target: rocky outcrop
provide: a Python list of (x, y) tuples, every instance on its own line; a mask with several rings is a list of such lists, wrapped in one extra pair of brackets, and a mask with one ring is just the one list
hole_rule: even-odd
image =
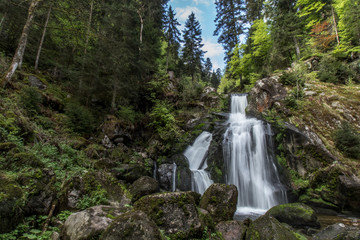
[(132, 142), (132, 133), (135, 127), (127, 122), (124, 122), (112, 115), (107, 115), (102, 125), (101, 126), (101, 130), (103, 134), (103, 138), (102, 142), (104, 146), (108, 148), (112, 148), (119, 144), (123, 144), (128, 145)]
[(356, 211), (360, 212), (360, 200), (359, 202), (360, 196), (360, 178), (353, 174), (344, 175), (346, 174), (339, 176), (339, 185), (340, 191), (345, 198), (344, 203), (343, 201), (344, 206), (355, 211)]
[(238, 191), (235, 185), (217, 184), (212, 184), (205, 192), (201, 198), (199, 206), (209, 212), (215, 223), (223, 221), (231, 220), (236, 210)]
[(160, 188), (166, 191), (172, 191), (173, 177), (175, 165), (174, 164), (166, 163), (167, 164), (162, 164), (158, 167), (157, 172), (158, 179), (160, 186)]
[(100, 236), (105, 229), (110, 225), (115, 217), (119, 216), (127, 210), (126, 208), (118, 208), (110, 206), (96, 206), (80, 212), (75, 213), (69, 216), (64, 225), (62, 231), (62, 240), (75, 240), (92, 239)]
[(279, 221), (287, 224), (293, 227), (298, 228), (320, 228), (320, 224), (318, 221), (315, 211), (310, 207), (304, 204), (300, 203), (292, 203), (288, 204), (284, 204), (276, 206), (270, 209), (266, 214), (267, 215), (275, 218)]
[(103, 240), (116, 240), (120, 239), (135, 240), (163, 240), (161, 233), (159, 229), (156, 225), (144, 212), (140, 211), (130, 211), (116, 218), (106, 230), (100, 239)]
[(138, 164), (120, 164), (115, 168), (111, 169), (111, 173), (119, 180), (123, 180), (129, 183), (133, 183), (134, 182), (143, 176), (148, 176), (150, 177), (152, 175), (150, 171), (144, 167)]
[(221, 233), (224, 240), (233, 240), (244, 239), (246, 235), (246, 232), (248, 228), (248, 226), (242, 222), (236, 221), (232, 220), (234, 221), (227, 221), (221, 222), (216, 225), (216, 231)]
[(336, 223), (338, 224), (331, 225), (327, 227), (320, 232), (315, 235), (312, 239), (315, 240), (337, 240), (341, 239), (346, 240), (359, 240), (360, 238), (360, 229), (358, 228), (348, 227), (341, 223)]
[(162, 230), (171, 238), (186, 239), (197, 236), (201, 233), (202, 229), (195, 201), (191, 193), (185, 192), (174, 192), (172, 193), (160, 193), (146, 196), (142, 198), (134, 204), (134, 209), (144, 211), (156, 224)]
[(296, 240), (298, 239), (294, 232), (282, 224), (275, 218), (268, 215), (264, 215), (251, 223), (248, 230), (246, 234), (246, 240), (275, 240), (273, 239), (280, 240)]
[(47, 86), (37, 77), (32, 75), (31, 74), (28, 78), (30, 86), (33, 87), (35, 87), (42, 90), (47, 88)]
[(160, 191), (158, 182), (154, 179), (145, 175), (137, 180), (131, 185), (129, 189), (132, 196), (132, 201), (134, 202), (141, 198), (141, 197), (152, 194)]

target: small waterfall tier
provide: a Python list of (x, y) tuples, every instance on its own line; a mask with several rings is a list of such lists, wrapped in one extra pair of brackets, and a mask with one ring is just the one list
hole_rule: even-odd
[(268, 148), (271, 144), (271, 130), (270, 126), (262, 121), (252, 118), (246, 117), (245, 111), (247, 104), (247, 95), (233, 95), (231, 99), (231, 113), (228, 120), (229, 126), (224, 135), (223, 145), (223, 149), (226, 172), (226, 180), (227, 184), (233, 184), (237, 186), (239, 194), (237, 209), (237, 214), (264, 214), (270, 207), (287, 202), (286, 192), (279, 179), (277, 168), (273, 159), (273, 155), (269, 153)]
[(207, 154), (210, 144), (212, 140), (212, 134), (205, 131), (197, 137), (193, 145), (189, 146), (184, 153), (185, 157), (189, 160), (189, 166), (192, 173), (192, 190), (202, 194), (206, 191), (205, 190), (214, 182), (210, 178), (209, 173), (205, 170), (207, 167)]

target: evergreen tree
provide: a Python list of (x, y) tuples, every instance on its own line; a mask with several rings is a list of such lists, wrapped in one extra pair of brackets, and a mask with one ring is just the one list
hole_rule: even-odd
[(180, 32), (177, 27), (181, 25), (180, 24), (175, 17), (175, 14), (171, 6), (170, 6), (167, 13), (167, 16), (164, 23), (165, 31), (165, 38), (167, 43), (166, 54), (166, 70), (168, 70), (169, 64), (169, 59), (177, 59), (178, 55), (178, 51), (180, 46), (180, 36), (181, 36)]
[(206, 58), (206, 60), (204, 64), (203, 74), (202, 75), (203, 81), (210, 83), (211, 82), (212, 70), (213, 65), (212, 64), (210, 58)]
[(240, 44), (240, 35), (244, 33), (246, 19), (245, 18), (245, 6), (243, 0), (215, 0), (217, 14), (215, 20), (216, 24), (216, 28), (214, 32), (214, 36), (218, 36), (218, 42), (222, 44), (226, 52), (225, 60), (228, 62), (231, 58), (231, 54), (236, 45)]
[(205, 53), (201, 48), (203, 47), (201, 33), (202, 35), (202, 31), (200, 27), (200, 23), (196, 19), (195, 14), (192, 12), (189, 16), (185, 24), (185, 28), (183, 31), (183, 38), (184, 44), (183, 53), (182, 57), (184, 62), (187, 73), (191, 75), (193, 81), (194, 81), (196, 73), (200, 73), (204, 54)]
[(219, 67), (217, 70), (212, 72), (211, 77), (211, 85), (215, 88), (217, 89), (220, 83), (222, 75), (221, 73), (221, 69)]

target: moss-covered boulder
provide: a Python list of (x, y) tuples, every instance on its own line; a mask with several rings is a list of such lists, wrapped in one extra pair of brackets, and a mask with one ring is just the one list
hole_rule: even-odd
[(281, 223), (275, 218), (268, 215), (264, 215), (251, 223), (247, 231), (245, 240), (291, 240), (306, 239), (298, 234), (294, 232), (287, 227)]
[(341, 223), (337, 223), (329, 226), (324, 229), (313, 237), (313, 240), (359, 240), (360, 238), (360, 229), (358, 228), (345, 226), (345, 225)]
[(208, 211), (216, 223), (223, 221), (232, 220), (234, 214), (236, 210), (237, 201), (238, 195), (238, 191), (235, 185), (217, 184), (212, 184), (205, 192), (202, 197), (200, 201), (200, 207)]
[(62, 230), (61, 239), (66, 240), (73, 240), (94, 239), (100, 236), (103, 231), (114, 221), (112, 220), (128, 210), (127, 208), (119, 208), (111, 206), (105, 206), (101, 205), (99, 206), (92, 207), (80, 212), (75, 213), (69, 216), (65, 222)]
[(221, 233), (224, 240), (233, 240), (244, 239), (246, 235), (246, 232), (248, 228), (244, 223), (237, 221), (233, 220), (231, 221), (224, 221), (217, 224), (215, 230), (216, 228), (216, 231)]
[(170, 236), (172, 238), (188, 239), (192, 237), (201, 236), (202, 228), (193, 196), (187, 192), (173, 192), (171, 193), (161, 193), (150, 195), (143, 197), (134, 204), (135, 209), (143, 211), (158, 225), (160, 229), (164, 231), (166, 235)]
[(152, 194), (158, 192), (160, 190), (158, 182), (154, 179), (145, 175), (137, 180), (131, 185), (129, 189), (132, 196), (132, 201), (134, 202), (141, 198), (141, 197)]
[(0, 183), (1, 181), (0, 188), (0, 234), (3, 233), (10, 232), (19, 222), (23, 218), (23, 214), (20, 210), (21, 204), (20, 200), (23, 194), (22, 188), (13, 180), (11, 176), (5, 174), (0, 172)]
[(116, 240), (120, 239), (135, 240), (149, 240), (147, 239), (156, 240), (160, 240), (164, 239), (158, 227), (144, 212), (140, 211), (130, 211), (116, 218), (110, 226), (106, 230), (100, 238), (102, 240)]
[(138, 179), (143, 176), (152, 176), (152, 172), (147, 169), (144, 167), (138, 164), (122, 164), (117, 167), (118, 168), (113, 168), (111, 171), (112, 173), (117, 179), (126, 181), (130, 183), (132, 183)]
[(278, 221), (289, 224), (291, 226), (297, 228), (309, 228), (307, 227), (316, 228), (320, 228), (320, 224), (318, 221), (317, 216), (314, 210), (310, 207), (302, 203), (290, 203), (288, 204), (284, 204), (276, 206), (270, 209), (266, 214), (267, 215), (276, 218)]

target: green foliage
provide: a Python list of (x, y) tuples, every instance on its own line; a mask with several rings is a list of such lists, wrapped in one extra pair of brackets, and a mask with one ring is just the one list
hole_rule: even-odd
[(24, 109), (25, 108), (28, 112), (30, 114), (35, 114), (39, 112), (40, 110), (40, 106), (42, 101), (42, 97), (40, 93), (36, 88), (24, 86), (21, 91), (19, 95), (20, 95), (20, 102)]
[(92, 113), (86, 108), (75, 102), (70, 102), (66, 105), (65, 109), (65, 113), (69, 118), (68, 127), (72, 129), (74, 131), (80, 133), (91, 133), (94, 128), (94, 119)]
[(197, 81), (191, 81), (193, 80), (189, 77), (185, 77), (181, 79), (180, 78), (179, 86), (180, 94), (182, 99), (184, 103), (188, 104), (190, 102), (188, 101), (193, 101), (197, 99), (200, 95), (205, 85), (203, 82)]
[(339, 60), (333, 56), (331, 55), (324, 55), (319, 64), (319, 70), (318, 77), (320, 81), (332, 83), (337, 84), (345, 84), (355, 77), (355, 74), (349, 66), (349, 65)]
[(78, 202), (76, 206), (78, 209), (83, 210), (93, 206), (105, 204), (108, 204), (108, 201), (106, 191), (107, 190), (103, 189), (101, 185), (98, 185), (96, 190), (90, 192), (90, 194), (86, 195), (83, 196)]
[(355, 130), (349, 123), (345, 122), (343, 122), (340, 128), (335, 131), (334, 136), (335, 144), (337, 148), (345, 154), (345, 156), (356, 159), (360, 159), (360, 133)]
[(127, 123), (133, 124), (138, 121), (139, 121), (140, 114), (135, 111), (132, 106), (120, 106), (118, 112), (117, 110), (117, 115), (119, 118)]

